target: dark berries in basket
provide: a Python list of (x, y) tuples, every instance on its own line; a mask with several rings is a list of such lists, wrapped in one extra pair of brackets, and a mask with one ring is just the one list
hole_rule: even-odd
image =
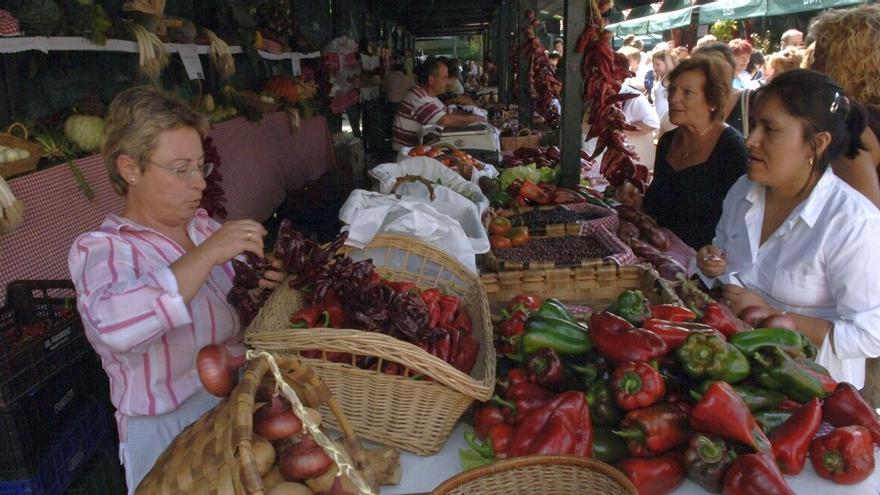
[(613, 254), (606, 246), (593, 237), (587, 236), (565, 236), (559, 237), (533, 238), (523, 246), (500, 250), (493, 252), (501, 261), (516, 262), (550, 262), (560, 265), (572, 265), (580, 263), (582, 260), (603, 258)]

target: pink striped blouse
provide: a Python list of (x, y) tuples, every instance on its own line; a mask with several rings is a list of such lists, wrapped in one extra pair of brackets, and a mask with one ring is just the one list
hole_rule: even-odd
[[(77, 288), (77, 306), (83, 320), (86, 336), (101, 358), (103, 366), (110, 379), (111, 400), (116, 408), (120, 435), (125, 436), (126, 416), (160, 415), (174, 410), (202, 387), (195, 366), (195, 358), (200, 348), (212, 343), (228, 343), (232, 354), (240, 355), (245, 351), (240, 342), (240, 327), (236, 310), (226, 302), (226, 295), (231, 288), (234, 272), (230, 263), (215, 267), (205, 283), (188, 305), (179, 294), (177, 281), (169, 266), (185, 252), (179, 245), (164, 235), (119, 216), (110, 213), (98, 230), (81, 235), (73, 242), (68, 260), (71, 277)], [(196, 245), (201, 244), (221, 226), (200, 208), (187, 226), (188, 234)]]

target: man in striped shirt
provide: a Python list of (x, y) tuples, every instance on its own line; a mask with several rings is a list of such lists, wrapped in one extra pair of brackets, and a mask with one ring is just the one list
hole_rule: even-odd
[(402, 100), (399, 106), (393, 122), (393, 149), (396, 151), (403, 147), (414, 146), (420, 143), (422, 127), (426, 125), (453, 126), (463, 126), (482, 121), (480, 117), (474, 115), (447, 113), (446, 106), (436, 97), (446, 91), (448, 76), (448, 68), (445, 61), (430, 57), (417, 69), (417, 78), (418, 84), (411, 89)]

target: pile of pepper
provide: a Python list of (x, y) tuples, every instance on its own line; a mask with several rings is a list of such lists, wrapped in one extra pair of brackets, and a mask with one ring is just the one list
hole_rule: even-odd
[[(474, 432), (466, 437), (472, 449), (461, 453), (466, 468), (495, 459), (537, 453), (586, 455), (618, 466), (644, 495), (672, 493), (687, 477), (710, 492), (730, 494), (793, 494), (783, 475), (801, 473), (809, 457), (818, 475), (841, 484), (859, 483), (874, 470), (874, 444), (880, 445), (880, 419), (849, 383), (837, 383), (814, 360), (816, 348), (797, 331), (781, 328), (747, 328), (716, 302), (705, 305), (700, 312), (673, 305), (651, 305), (638, 290), (626, 290), (604, 311), (591, 315), (587, 323), (575, 320), (559, 301), (520, 295), (511, 301), (496, 331), (496, 348), (499, 355), (499, 390), (492, 403), (478, 407), (474, 417)], [(823, 421), (837, 427), (825, 436), (815, 437)]]
[(518, 53), (522, 54), (528, 64), (528, 72), (526, 81), (528, 97), (535, 102), (535, 112), (544, 118), (546, 125), (551, 128), (557, 128), (559, 124), (559, 115), (558, 108), (553, 103), (554, 98), (557, 102), (560, 98), (561, 82), (557, 79), (554, 66), (550, 63), (545, 47), (536, 34), (536, 29), (542, 24), (533, 10), (526, 10), (526, 22), (523, 30), (525, 41), (518, 49)]

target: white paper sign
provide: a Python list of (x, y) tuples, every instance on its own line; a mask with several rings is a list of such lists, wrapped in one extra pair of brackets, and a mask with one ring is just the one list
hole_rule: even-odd
[(301, 63), (300, 58), (297, 54), (293, 54), (291, 57), (292, 76), (299, 76), (301, 73)]
[(200, 58), (194, 46), (180, 45), (178, 51), (189, 78), (192, 80), (200, 79), (204, 80), (204, 73)]

